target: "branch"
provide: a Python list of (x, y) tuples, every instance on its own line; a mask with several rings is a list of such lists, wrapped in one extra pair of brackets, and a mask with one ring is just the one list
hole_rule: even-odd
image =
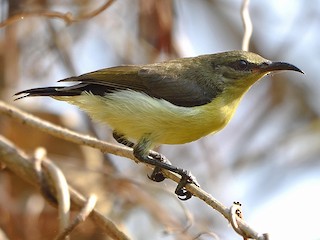
[(75, 227), (85, 220), (90, 214), (93, 211), (96, 204), (97, 198), (95, 195), (91, 195), (88, 199), (85, 205), (78, 215), (76, 217), (72, 223), (67, 227), (65, 228), (63, 232), (62, 232), (57, 236), (55, 240), (65, 240), (68, 235), (75, 229)]
[[(86, 145), (101, 150), (101, 151), (128, 158), (138, 163), (141, 163), (136, 159), (134, 157), (131, 148), (116, 145), (101, 141), (95, 138), (77, 133), (42, 120), (30, 114), (24, 112), (12, 106), (9, 106), (0, 101), (0, 113), (1, 113), (15, 119), (21, 123), (31, 126), (52, 135), (77, 144)], [(231, 223), (236, 219), (236, 224), (231, 225), (238, 227), (234, 230), (244, 237), (262, 240), (268, 239), (266, 234), (259, 234), (254, 230), (242, 219), (238, 216), (236, 216), (232, 208), (227, 208), (205, 191), (193, 184), (187, 184), (185, 188), (195, 196), (202, 200), (208, 205), (220, 213)], [(176, 174), (166, 170), (162, 170), (166, 177), (178, 183), (180, 181), (180, 177)]]
[(115, 0), (109, 0), (103, 5), (97, 9), (90, 12), (81, 16), (74, 17), (71, 12), (64, 13), (53, 11), (42, 10), (38, 11), (23, 12), (14, 15), (0, 23), (0, 28), (13, 24), (18, 21), (23, 20), (26, 18), (30, 17), (41, 16), (39, 17), (55, 18), (63, 20), (68, 26), (72, 23), (81, 21), (86, 20), (92, 18), (96, 16), (108, 8)]
[[(6, 139), (0, 135), (0, 159), (5, 165), (9, 169), (24, 180), (35, 186), (39, 189), (41, 188), (41, 184), (38, 178), (38, 173), (33, 164), (31, 160), (20, 150), (10, 142)], [(119, 230), (113, 222), (101, 214), (96, 210), (92, 210), (90, 217), (112, 238), (118, 240), (124, 240), (129, 239), (124, 233)], [(69, 185), (69, 190), (71, 199), (73, 206), (79, 209), (86, 205), (87, 199), (71, 187)], [(50, 177), (43, 172), (43, 176), (50, 185), (54, 185)], [(57, 199), (57, 195), (53, 196)]]
[(242, 20), (244, 27), (244, 34), (242, 44), (242, 49), (243, 51), (247, 51), (249, 50), (249, 46), (250, 40), (252, 34), (253, 28), (249, 12), (249, 4), (250, 0), (243, 0), (243, 2), (241, 8), (241, 14)]
[(33, 161), (35, 170), (37, 171), (38, 179), (40, 183), (41, 189), (44, 194), (48, 192), (47, 188), (48, 188), (47, 180), (44, 176), (42, 169), (42, 165), (46, 169), (52, 180), (54, 186), (55, 192), (55, 198), (58, 203), (59, 220), (60, 224), (59, 227), (60, 233), (66, 229), (69, 224), (70, 212), (70, 193), (69, 193), (67, 181), (62, 171), (51, 161), (47, 158), (47, 154), (45, 148), (40, 147), (35, 150), (34, 157)]

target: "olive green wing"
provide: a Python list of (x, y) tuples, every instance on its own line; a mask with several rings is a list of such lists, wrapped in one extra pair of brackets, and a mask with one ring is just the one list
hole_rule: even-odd
[[(91, 85), (95, 85), (97, 90), (93, 92), (99, 95), (104, 95), (109, 92), (113, 91), (120, 90), (130, 89), (138, 91), (143, 91), (144, 87), (142, 82), (138, 75), (138, 73), (141, 67), (133, 65), (128, 65), (124, 66), (107, 68), (92, 72), (84, 74), (79, 76), (67, 78), (59, 81), (60, 82), (80, 82), (87, 86)], [(100, 92), (98, 89), (100, 87)]]
[[(177, 106), (190, 107), (202, 105), (208, 103), (217, 95), (217, 91), (212, 91), (209, 86), (198, 84), (198, 82), (190, 78), (186, 79), (180, 77), (174, 74), (172, 71), (159, 68), (152, 65), (140, 66), (131, 66), (129, 65), (104, 69), (82, 75), (78, 77), (73, 77), (62, 80), (64, 82), (76, 81), (86, 85), (78, 85), (84, 89), (86, 88), (95, 94), (104, 95), (109, 92), (113, 92), (119, 90), (126, 90), (128, 89), (144, 93), (152, 97), (166, 100)], [(197, 78), (196, 74), (189, 73), (193, 76), (186, 76)]]
[(200, 76), (196, 76), (192, 70), (187, 78), (183, 78), (168, 69), (164, 69), (159, 65), (132, 66), (128, 65), (126, 66), (122, 66), (103, 69), (75, 77), (68, 78), (58, 81), (61, 82), (78, 82), (78, 84), (68, 87), (54, 87), (31, 89), (20, 92), (16, 94), (27, 94), (24, 96), (73, 96), (78, 95), (85, 91), (90, 92), (94, 94), (103, 96), (109, 93), (121, 90), (132, 90), (144, 93), (152, 97), (165, 100), (177, 106), (192, 107), (206, 104), (212, 100), (216, 95), (218, 91), (212, 91), (212, 89), (204, 84), (200, 84), (192, 78), (196, 79)]
[(191, 69), (183, 73), (176, 74), (174, 71), (160, 72), (154, 69), (143, 68), (145, 69), (140, 70), (139, 75), (143, 80), (144, 85), (146, 90), (144, 92), (153, 97), (166, 100), (178, 106), (189, 107), (199, 106), (211, 102), (213, 98), (217, 95), (217, 92), (210, 87), (203, 79), (202, 73), (201, 75)]

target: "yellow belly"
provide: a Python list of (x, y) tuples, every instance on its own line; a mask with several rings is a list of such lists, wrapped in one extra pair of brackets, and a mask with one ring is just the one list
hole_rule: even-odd
[(108, 94), (108, 97), (96, 96), (87, 92), (79, 96), (65, 97), (56, 97), (60, 100), (66, 101), (77, 106), (89, 114), (94, 120), (108, 124), (113, 129), (120, 133), (124, 134), (127, 138), (137, 140), (149, 133), (149, 140), (156, 144), (181, 144), (193, 141), (211, 133), (219, 130), (227, 124), (233, 115), (236, 106), (225, 105), (221, 99), (216, 99), (212, 102), (203, 106), (189, 107), (180, 107), (172, 104), (164, 100), (152, 98), (145, 94), (129, 90), (124, 90), (119, 92)]

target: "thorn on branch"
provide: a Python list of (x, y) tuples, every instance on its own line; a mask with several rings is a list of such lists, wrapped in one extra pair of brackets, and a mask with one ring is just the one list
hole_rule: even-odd
[(239, 202), (234, 202), (230, 209), (230, 216), (231, 214), (230, 221), (231, 225), (236, 232), (240, 235), (243, 236), (243, 239), (246, 240), (248, 239), (246, 235), (245, 231), (242, 230), (239, 226), (237, 220), (238, 218), (242, 219), (243, 217), (242, 211), (241, 208), (241, 203)]

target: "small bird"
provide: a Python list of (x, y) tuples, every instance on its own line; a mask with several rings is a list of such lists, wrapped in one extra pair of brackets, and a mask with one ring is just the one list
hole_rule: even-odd
[(190, 193), (184, 189), (186, 183), (191, 182), (189, 173), (166, 162), (164, 157), (150, 150), (154, 147), (161, 144), (182, 144), (194, 141), (202, 137), (220, 130), (230, 121), (242, 97), (256, 81), (269, 73), (285, 70), (290, 70), (303, 73), (300, 69), (291, 64), (283, 62), (272, 62), (254, 53), (243, 51), (229, 51), (220, 53), (187, 58), (181, 58), (163, 62), (143, 65), (130, 65), (107, 68), (74, 77), (63, 79), (58, 82), (75, 82), (73, 86), (64, 86), (37, 88), (25, 90), (17, 93), (16, 95), (25, 94), (17, 99), (32, 96), (49, 96), (55, 99), (65, 101), (78, 107), (89, 114), (96, 121), (106, 123), (113, 129), (113, 136), (119, 142), (133, 148), (134, 156), (141, 161), (156, 166), (151, 178), (156, 181), (161, 181), (165, 178), (160, 173), (162, 168), (178, 173), (182, 176), (181, 184), (177, 186), (176, 192), (180, 197), (191, 198)]

